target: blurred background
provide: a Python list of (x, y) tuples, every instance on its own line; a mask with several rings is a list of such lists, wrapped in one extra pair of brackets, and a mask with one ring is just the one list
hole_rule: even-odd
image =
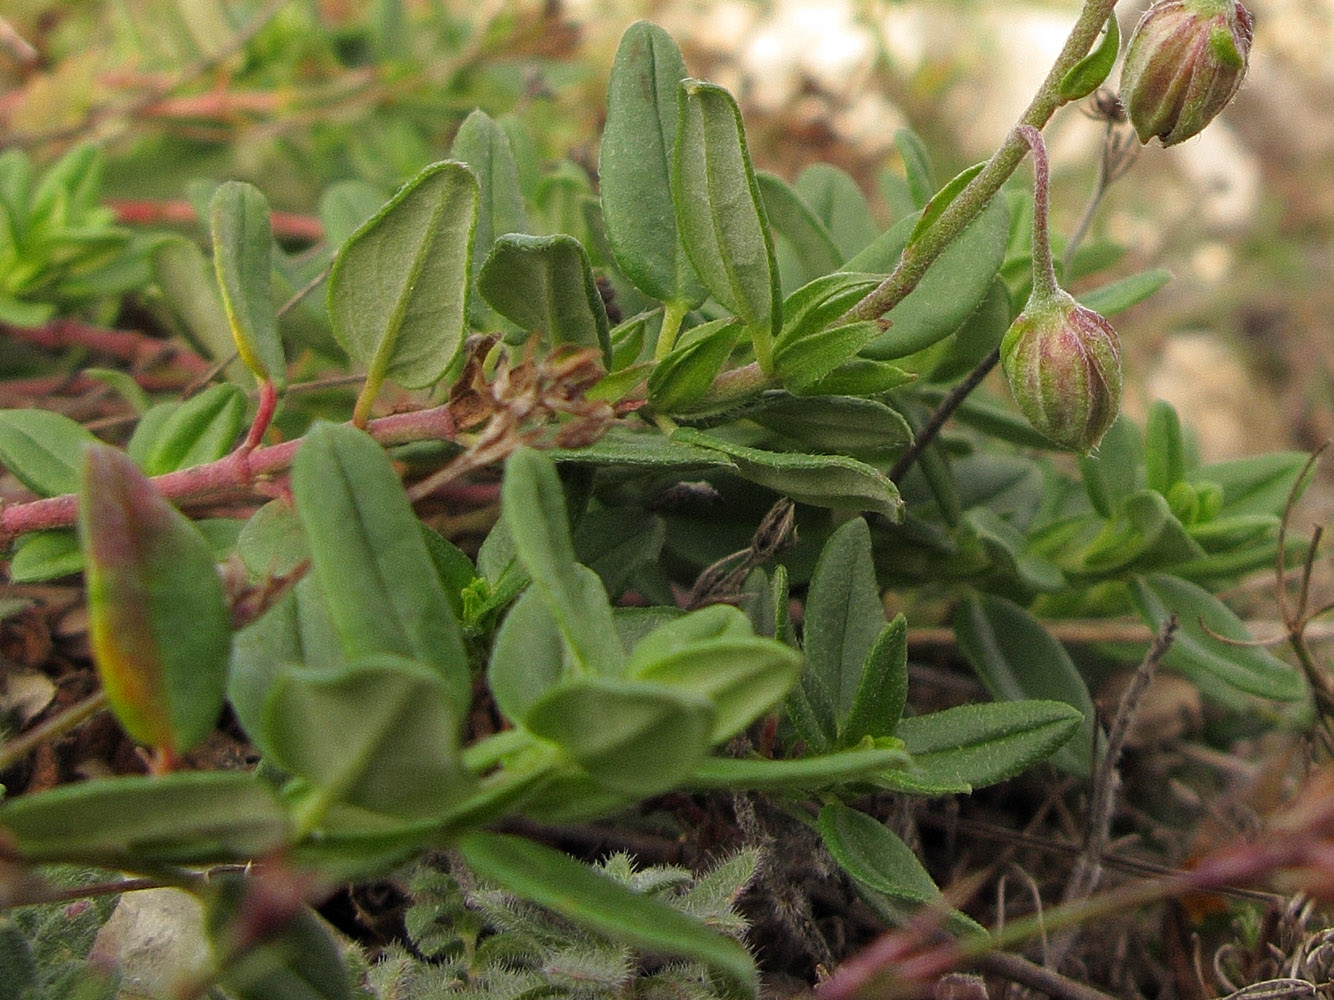
[[(174, 205), (194, 178), (244, 177), (262, 186), (278, 209), (310, 213), (324, 185), (354, 177), (390, 190), (422, 165), (443, 156), (458, 120), (472, 107), (525, 119), (554, 155), (571, 150), (593, 168), (606, 78), (620, 33), (635, 18), (651, 17), (677, 37), (693, 74), (726, 85), (741, 101), (756, 164), (792, 177), (809, 162), (830, 161), (850, 171), (869, 192), (899, 166), (894, 133), (909, 127), (926, 140), (938, 179), (987, 156), (1022, 111), (1067, 34), (1080, 5), (1076, 0), (823, 0), (546, 0), (405, 0), (81, 0), (5, 0), (0, 26), (0, 143), (49, 160), (74, 141), (92, 138), (112, 153), (108, 192), (119, 199)], [(1162, 292), (1117, 320), (1127, 347), (1128, 409), (1139, 413), (1155, 396), (1172, 400), (1195, 429), (1205, 458), (1317, 445), (1334, 433), (1334, 286), (1329, 279), (1334, 260), (1334, 0), (1248, 0), (1257, 25), (1249, 77), (1234, 105), (1199, 137), (1169, 150), (1146, 146), (1099, 206), (1091, 232), (1126, 246), (1121, 273), (1161, 266), (1176, 276)], [(1059, 234), (1075, 227), (1091, 192), (1106, 126), (1086, 108), (1067, 107), (1047, 132), (1055, 164), (1054, 225)], [(1126, 36), (1145, 4), (1124, 0), (1117, 10)]]

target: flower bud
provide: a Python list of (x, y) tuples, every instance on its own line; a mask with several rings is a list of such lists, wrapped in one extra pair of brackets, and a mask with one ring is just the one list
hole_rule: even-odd
[(1121, 100), (1142, 144), (1157, 135), (1166, 147), (1198, 134), (1232, 99), (1244, 78), (1252, 37), (1252, 16), (1237, 0), (1156, 0), (1142, 16), (1128, 44), (1121, 80)]
[(1016, 402), (1033, 427), (1055, 443), (1084, 455), (1094, 449), (1118, 414), (1122, 387), (1120, 344), (1116, 332), (1101, 315), (1078, 304), (1069, 294), (1059, 290), (1043, 301), (1032, 299), (1010, 327), (1001, 344), (1001, 366)]

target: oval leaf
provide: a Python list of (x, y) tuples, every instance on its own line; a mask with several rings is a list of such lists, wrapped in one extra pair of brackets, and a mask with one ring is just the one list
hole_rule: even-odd
[(992, 784), (1019, 773), (1050, 756), (1076, 733), (1084, 720), (1080, 712), (1064, 702), (1028, 701), (963, 705), (925, 715), (903, 717), (895, 731), (913, 760), (914, 770), (882, 775), (878, 782), (886, 787), (923, 794), (943, 794), (966, 791)]
[(534, 703), (526, 713), (524, 726), (536, 735), (557, 744), (599, 784), (615, 792), (640, 797), (661, 793), (678, 785), (702, 763), (717, 724), (715, 708), (707, 697), (656, 683), (589, 677), (563, 682)]
[(501, 492), (503, 512), (519, 559), (548, 604), (565, 641), (583, 670), (595, 673), (619, 675), (626, 655), (617, 638), (611, 608), (598, 576), (576, 563), (562, 488), (552, 461), (534, 449), (520, 448), (509, 457)]
[(499, 313), (523, 329), (540, 332), (549, 345), (573, 344), (599, 348), (609, 364), (611, 348), (606, 310), (596, 284), (586, 252), (574, 237), (563, 234), (540, 237), (509, 233), (497, 239), (478, 276), (478, 291)]
[(684, 644), (676, 650), (639, 666), (632, 675), (638, 679), (703, 696), (712, 702), (717, 716), (708, 741), (718, 743), (734, 735), (782, 700), (798, 678), (802, 663), (800, 655), (786, 645), (770, 639), (749, 636), (721, 638)]
[(124, 452), (97, 444), (86, 451), (79, 512), (79, 528), (88, 592), (91, 641), (97, 668), (110, 705), (129, 736), (175, 757), (189, 750), (211, 731), (221, 711), (231, 642), (231, 615), (211, 547), (195, 526), (168, 504)]
[(1105, 26), (1101, 40), (1096, 48), (1072, 67), (1062, 78), (1059, 87), (1059, 97), (1065, 102), (1081, 100), (1090, 94), (1105, 81), (1114, 66), (1119, 50), (1120, 36), (1118, 18), (1113, 10)]
[(90, 864), (131, 870), (156, 863), (199, 865), (248, 860), (272, 852), (289, 840), (290, 824), (287, 811), (272, 788), (248, 772), (183, 772), (159, 776), (121, 777), (84, 782), (7, 800), (0, 807), (0, 825), (25, 861), (35, 864), (56, 862)]
[[(898, 902), (917, 908), (940, 904), (942, 893), (911, 849), (882, 823), (862, 812), (840, 804), (829, 804), (820, 811), (817, 824), (822, 840), (839, 866), (861, 884)], [(947, 922), (954, 933), (985, 933), (985, 929), (957, 910), (948, 910)]]
[(897, 411), (877, 401), (843, 396), (800, 397), (780, 395), (765, 399), (761, 408), (747, 413), (747, 418), (801, 445), (805, 451), (850, 455), (863, 460), (882, 460), (901, 451), (912, 441), (912, 432), (904, 419)]
[(1091, 773), (1097, 717), (1086, 684), (1063, 646), (1022, 607), (999, 596), (972, 594), (959, 605), (953, 624), (959, 647), (993, 697), (1014, 702), (1030, 699), (1046, 699), (1064, 702), (1082, 715), (1083, 723), (1078, 734), (1052, 758), (1055, 765), (1083, 777)]
[[(141, 421), (127, 449), (148, 476), (155, 476), (217, 460), (229, 453), (239, 434), (244, 421), (246, 402), (244, 393), (235, 385), (214, 385), (182, 403), (159, 404), (169, 409), (152, 421)], [(139, 433), (140, 427), (146, 431), (145, 436)]]
[[(905, 357), (934, 344), (958, 329), (981, 304), (1002, 264), (1009, 239), (1009, 212), (1003, 197), (995, 197), (939, 257), (913, 291), (883, 317), (892, 323), (887, 333), (861, 351), (866, 357), (883, 360)], [(896, 265), (916, 220), (911, 217), (896, 224), (880, 239), (844, 265), (848, 271), (888, 272)]]
[(469, 670), (459, 630), (406, 495), (386, 453), (368, 435), (349, 426), (320, 423), (308, 433), (294, 460), (292, 476), (293, 498), (309, 543), (313, 569), (349, 660), (380, 653), (393, 653), (434, 667), (449, 685), (455, 710), (462, 716), (471, 697)]
[(275, 681), (264, 708), (264, 742), (279, 768), (306, 779), (318, 789), (320, 803), (346, 802), (374, 812), (407, 819), (427, 818), (442, 813), (472, 787), (459, 760), (460, 713), (453, 694), (438, 672), (390, 653), (358, 660), (341, 669), (317, 671), (290, 665)]
[(773, 246), (746, 145), (740, 113), (732, 96), (723, 88), (693, 79), (681, 82), (681, 96), (672, 177), (672, 191), (682, 242), (698, 275), (711, 294), (740, 319), (755, 340), (762, 366), (768, 367), (767, 353), (781, 319), (780, 290)]
[(72, 493), (78, 489), (81, 457), (85, 446), (97, 443), (97, 438), (81, 425), (67, 417), (47, 410), (32, 409), (0, 410), (0, 462), (25, 486), (39, 496), (46, 497)]
[(1306, 695), (1306, 687), (1299, 671), (1262, 648), (1250, 645), (1254, 641), (1243, 623), (1226, 605), (1197, 585), (1164, 573), (1134, 578), (1130, 593), (1142, 619), (1154, 630), (1160, 629), (1170, 614), (1176, 614), (1180, 626), (1172, 647), (1161, 662), (1193, 679), (1205, 694), (1213, 694), (1226, 702), (1232, 702), (1228, 688), (1279, 701), (1297, 701)]
[(808, 792), (852, 782), (864, 781), (891, 771), (905, 771), (911, 767), (911, 759), (897, 740), (893, 746), (862, 746), (826, 754), (789, 759), (714, 757), (707, 758), (685, 784), (693, 789), (748, 789), (777, 791)]
[(743, 478), (790, 497), (799, 502), (817, 506), (875, 511), (897, 523), (903, 518), (903, 503), (894, 482), (872, 466), (844, 456), (770, 452), (744, 446), (684, 426), (672, 433), (672, 442), (715, 449), (730, 458)]
[(336, 259), (329, 281), (329, 307), (334, 337), (351, 358), (368, 369), (368, 381), (378, 385), (386, 376), (411, 389), (429, 386), (441, 377), (460, 349), (464, 338), (473, 236), (478, 217), (478, 185), (472, 174), (461, 163), (443, 162), (429, 166), (404, 186), (378, 214), (351, 236)]
[(686, 77), (685, 65), (677, 45), (664, 30), (643, 20), (626, 29), (617, 51), (608, 88), (606, 121), (599, 162), (600, 197), (607, 237), (617, 265), (637, 288), (656, 299), (693, 309), (706, 295), (679, 239), (671, 188), (671, 168), (677, 128), (680, 81)]
[(215, 270), (224, 309), (238, 353), (257, 381), (270, 381), (281, 391), (286, 381), (285, 360), (277, 328), (271, 287), (273, 241), (268, 204), (259, 189), (244, 182), (228, 180), (217, 188), (209, 205)]
[[(502, 127), (482, 110), (473, 110), (460, 126), (451, 146), (450, 157), (468, 167), (478, 183), (475, 233), (472, 260), (463, 262), (469, 287), (475, 283), (483, 263), (495, 240), (503, 234), (529, 232), (517, 166), (510, 140)], [(480, 325), (485, 323), (486, 311), (481, 302), (474, 300), (470, 305), (472, 318)]]

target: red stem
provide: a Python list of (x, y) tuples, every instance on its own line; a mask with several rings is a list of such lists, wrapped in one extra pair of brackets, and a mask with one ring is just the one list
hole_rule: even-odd
[[(303, 438), (267, 447), (257, 447), (249, 451), (243, 446), (227, 456), (214, 462), (154, 477), (152, 482), (162, 497), (175, 502), (205, 500), (247, 487), (255, 478), (274, 475), (289, 468)], [(371, 421), (366, 429), (384, 447), (428, 439), (453, 440), (457, 431), (447, 404), (429, 409), (392, 415)], [(78, 494), (66, 494), (12, 505), (0, 510), (0, 540), (8, 540), (24, 533), (71, 526), (77, 520)]]
[(193, 352), (174, 343), (150, 336), (140, 331), (110, 329), (72, 319), (60, 318), (36, 327), (6, 325), (0, 326), (8, 335), (49, 350), (61, 350), (77, 346), (124, 361), (138, 369), (165, 360), (170, 360), (196, 376), (209, 370), (212, 363)]
[[(198, 219), (194, 207), (187, 201), (108, 200), (107, 204), (115, 211), (119, 221), (128, 225), (193, 225)], [(275, 237), (312, 242), (320, 242), (324, 235), (322, 225), (316, 217), (288, 212), (272, 212), (270, 218)]]

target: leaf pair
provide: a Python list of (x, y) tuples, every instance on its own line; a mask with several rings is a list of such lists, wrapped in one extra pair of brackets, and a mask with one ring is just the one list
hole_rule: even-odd
[(678, 47), (661, 28), (639, 21), (623, 35), (613, 67), (600, 163), (602, 207), (608, 238), (618, 266), (643, 292), (681, 311), (697, 306), (709, 293), (739, 320), (754, 345), (757, 358), (766, 371), (772, 367), (772, 343), (781, 318), (780, 292), (773, 243), (746, 145), (740, 113), (732, 97), (720, 87), (688, 78)]

